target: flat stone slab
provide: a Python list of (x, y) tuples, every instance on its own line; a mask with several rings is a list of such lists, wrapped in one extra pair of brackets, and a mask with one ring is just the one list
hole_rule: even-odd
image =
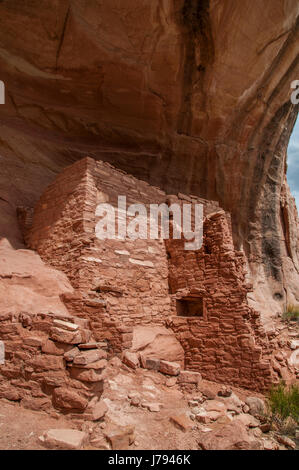
[(200, 373), (191, 371), (181, 371), (179, 377), (178, 376), (178, 381), (179, 383), (183, 383), (196, 384), (202, 380), (202, 377)]
[(51, 449), (58, 448), (60, 449), (75, 450), (83, 449), (82, 448), (87, 438), (87, 434), (81, 431), (70, 429), (50, 429), (52, 430), (45, 431), (43, 435), (39, 437), (40, 442), (47, 447)]
[(55, 327), (53, 326), (50, 331), (49, 337), (53, 340), (62, 343), (68, 344), (72, 344), (76, 345), (84, 343), (89, 341), (91, 336), (91, 331), (87, 330), (83, 330), (83, 329), (75, 331), (71, 331), (61, 328)]
[(122, 360), (124, 364), (133, 369), (135, 369), (139, 367), (139, 359), (136, 353), (128, 352), (130, 351), (125, 351), (122, 356)]
[(84, 343), (86, 344), (80, 344), (78, 345), (79, 349), (85, 350), (96, 349), (101, 347), (100, 344), (102, 344), (97, 342), (93, 341), (95, 342)]
[(178, 428), (184, 432), (185, 432), (194, 428), (195, 426), (191, 419), (184, 414), (180, 414), (178, 415), (174, 415), (170, 417), (170, 422), (171, 422)]
[(98, 349), (88, 349), (90, 350), (82, 351), (74, 357), (74, 361), (73, 359), (74, 364), (79, 365), (85, 365), (93, 363), (99, 360), (100, 359), (102, 359), (102, 355), (100, 350)]
[(69, 362), (73, 361), (76, 356), (80, 353), (79, 349), (76, 347), (73, 348), (65, 353), (64, 356), (65, 360)]
[(106, 438), (110, 443), (113, 450), (128, 450), (130, 445), (134, 443), (135, 437), (135, 432), (134, 426), (121, 426), (111, 425), (104, 429), (103, 433)]
[(176, 363), (162, 360), (163, 361), (160, 361), (159, 371), (164, 374), (174, 376), (178, 376), (180, 373), (180, 365)]
[(91, 418), (93, 421), (97, 421), (103, 418), (106, 414), (108, 410), (108, 408), (105, 402), (103, 401), (99, 401), (93, 408), (91, 411)]
[(140, 354), (140, 359), (142, 367), (149, 370), (154, 370), (158, 371), (160, 366), (160, 360), (158, 359), (148, 357), (144, 356), (146, 355)]
[(80, 328), (79, 327), (78, 325), (73, 323), (60, 320), (54, 319), (53, 323), (56, 327), (70, 331), (76, 331)]

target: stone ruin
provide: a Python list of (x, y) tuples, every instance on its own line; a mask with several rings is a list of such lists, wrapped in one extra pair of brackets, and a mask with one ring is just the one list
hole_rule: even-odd
[[(47, 264), (65, 273), (74, 288), (74, 293), (63, 293), (62, 299), (70, 315), (64, 317), (53, 313), (37, 315), (33, 318), (23, 313), (17, 321), (9, 316), (1, 321), (0, 338), (8, 345), (7, 356), (11, 360), (1, 367), (0, 374), (6, 379), (5, 398), (18, 399), (26, 389), (25, 400), (30, 407), (48, 409), (52, 404), (61, 409), (90, 414), (90, 403), (94, 404), (103, 387), (103, 374), (108, 356), (130, 350), (135, 327), (165, 327), (172, 331), (184, 350), (184, 369), (200, 373), (207, 380), (263, 391), (279, 380), (279, 370), (273, 370), (271, 359), (273, 351), (261, 324), (259, 313), (248, 306), (247, 294), (253, 287), (246, 282), (246, 261), (243, 253), (235, 250), (232, 239), (230, 216), (215, 202), (181, 194), (169, 196), (158, 188), (114, 168), (110, 164), (88, 158), (84, 158), (64, 170), (47, 189), (39, 200), (29, 224), (23, 210), (21, 220), (27, 245), (38, 253)], [(184, 249), (184, 239), (127, 239), (99, 240), (96, 236), (96, 207), (101, 202), (108, 202), (117, 208), (119, 194), (126, 196), (128, 205), (140, 202), (146, 206), (155, 203), (200, 203), (204, 205), (203, 245), (200, 250), (190, 251)], [(13, 355), (16, 340), (20, 351)]]

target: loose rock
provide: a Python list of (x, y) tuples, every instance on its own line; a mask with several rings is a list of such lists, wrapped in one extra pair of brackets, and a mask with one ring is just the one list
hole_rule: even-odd
[(52, 429), (45, 432), (39, 439), (41, 443), (50, 449), (60, 449), (77, 450), (82, 449), (84, 444), (87, 439), (87, 434), (81, 431), (70, 429)]
[(129, 367), (133, 369), (137, 369), (138, 366), (139, 368), (139, 359), (136, 353), (128, 352), (130, 351), (125, 351), (122, 356), (122, 361)]
[(174, 376), (178, 376), (180, 373), (180, 365), (176, 363), (172, 362), (164, 361), (160, 361), (160, 364), (159, 371), (164, 374)]
[(179, 414), (181, 415), (174, 415), (170, 417), (170, 421), (178, 428), (184, 432), (185, 432), (193, 428), (194, 427), (194, 423), (192, 422), (190, 418), (183, 414)]

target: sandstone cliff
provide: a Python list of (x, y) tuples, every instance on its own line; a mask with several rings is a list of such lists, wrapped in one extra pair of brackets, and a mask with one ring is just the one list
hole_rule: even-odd
[(6, 0), (0, 3), (0, 78), (6, 85), (6, 104), (0, 106), (1, 133), (0, 138), (0, 234), (19, 247), (22, 243), (16, 217), (16, 206), (33, 206), (45, 188), (62, 168), (87, 154), (94, 158), (108, 161), (136, 176), (160, 187), (170, 193), (179, 191), (218, 201), (223, 208), (231, 212), (235, 247), (245, 252), (255, 288), (252, 302), (256, 308), (263, 311), (265, 319), (277, 311), (282, 311), (287, 302), (299, 302), (298, 219), (296, 209), (285, 180), (287, 143), (299, 109), (290, 103), (290, 83), (299, 76), (298, 43), (298, 18), (299, 6), (297, 0), (234, 1), (200, 0), (49, 0), (41, 1)]

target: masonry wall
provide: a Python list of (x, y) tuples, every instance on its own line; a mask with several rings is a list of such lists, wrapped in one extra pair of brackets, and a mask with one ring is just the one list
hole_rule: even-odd
[(219, 211), (206, 217), (204, 225), (204, 244), (200, 251), (194, 252), (184, 250), (184, 240), (172, 240), (166, 241), (169, 263), (169, 276), (173, 313), (175, 314), (177, 301), (184, 299), (203, 299), (203, 315), (199, 317), (184, 318), (173, 315), (168, 322), (185, 350), (185, 362), (187, 369), (200, 370), (203, 376), (218, 382), (225, 382), (250, 388), (254, 385), (258, 389), (266, 389), (275, 379), (269, 361), (271, 352), (259, 320), (259, 314), (247, 306), (246, 294), (253, 287), (245, 283), (245, 260), (242, 252), (235, 252), (232, 242), (230, 220), (226, 213)]
[[(104, 385), (104, 372), (107, 362), (106, 343), (101, 343), (90, 347), (90, 343), (94, 343), (89, 326), (89, 321), (71, 316), (63, 317), (54, 313), (32, 315), (24, 312), (18, 315), (10, 314), (0, 316), (0, 339), (5, 345), (5, 362), (0, 368), (0, 398), (5, 398), (12, 401), (19, 402), (25, 407), (36, 410), (53, 411), (53, 407), (65, 414), (70, 414), (70, 417), (91, 419), (91, 406), (95, 406), (101, 397)], [(72, 362), (76, 356), (93, 353), (98, 361), (90, 364)]]
[[(229, 215), (220, 210), (217, 203), (185, 195), (167, 196), (164, 192), (113, 168), (109, 164), (86, 158), (67, 168), (45, 192), (35, 210), (32, 228), (28, 236), (30, 247), (37, 250), (45, 261), (66, 273), (76, 290), (76, 294), (63, 298), (72, 315), (89, 318), (94, 337), (98, 340), (108, 340), (114, 352), (131, 347), (133, 326), (143, 324), (166, 325), (172, 329), (184, 348), (186, 368), (200, 371), (205, 378), (252, 388), (264, 389), (275, 380), (269, 361), (270, 351), (259, 320), (259, 314), (248, 307), (246, 297), (249, 287), (245, 282), (245, 261), (242, 253), (234, 251)], [(94, 235), (98, 219), (95, 214), (98, 202), (108, 202), (116, 207), (118, 195), (126, 195), (128, 204), (141, 203), (146, 205), (168, 201), (182, 203), (187, 202), (204, 204), (205, 223), (204, 228), (204, 245), (200, 251), (184, 251), (184, 240), (100, 240)], [(190, 297), (203, 302), (203, 317), (180, 316), (178, 301), (190, 301)]]
[(162, 202), (165, 198), (165, 193), (119, 171), (115, 171), (110, 165), (88, 159), (84, 159), (61, 174), (42, 197), (35, 211), (33, 225), (30, 235), (30, 246), (38, 251), (44, 260), (66, 273), (76, 290), (76, 295), (65, 297), (65, 301), (71, 313), (87, 317), (91, 320), (91, 326), (97, 340), (108, 339), (113, 348), (119, 350), (131, 346), (132, 336), (132, 329), (135, 324), (164, 324), (170, 309), (170, 298), (168, 294), (168, 267), (165, 246), (162, 240), (98, 240), (95, 236), (95, 227), (98, 220), (95, 216), (96, 207), (99, 202), (108, 202), (116, 207), (119, 194), (126, 196), (128, 205), (140, 202), (146, 204)]

